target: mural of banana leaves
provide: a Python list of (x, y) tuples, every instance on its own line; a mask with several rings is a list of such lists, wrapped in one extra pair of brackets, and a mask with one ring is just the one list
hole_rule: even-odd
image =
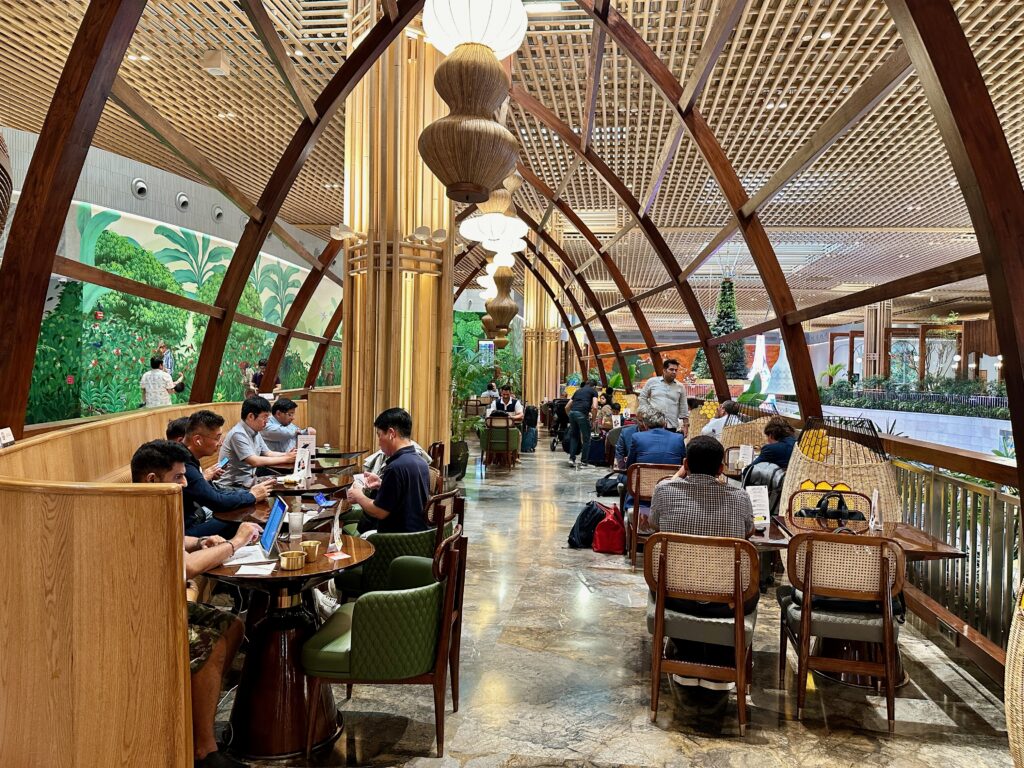
[[(96, 246), (99, 237), (110, 225), (121, 218), (120, 214), (109, 210), (101, 210), (96, 215), (92, 215), (92, 205), (80, 203), (77, 206), (76, 223), (80, 238), (79, 261), (89, 266), (95, 266)], [(83, 284), (82, 311), (88, 313), (92, 311), (101, 296), (107, 293), (110, 289), (91, 284)]]
[(250, 278), (260, 296), (263, 303), (263, 319), (268, 323), (281, 324), (287, 308), (301, 286), (300, 274), (301, 270), (297, 267), (286, 265), (276, 260), (264, 260), (260, 256), (257, 260)]
[(234, 250), (226, 246), (214, 246), (211, 238), (206, 233), (197, 238), (196, 233), (188, 229), (175, 229), (162, 224), (155, 227), (154, 232), (172, 243), (175, 247), (162, 249), (154, 253), (155, 257), (171, 270), (175, 279), (185, 290), (194, 299), (206, 281), (216, 273), (225, 271)]

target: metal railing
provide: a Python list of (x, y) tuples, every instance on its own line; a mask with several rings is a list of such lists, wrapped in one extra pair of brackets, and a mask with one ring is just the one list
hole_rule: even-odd
[(1021, 553), (1024, 549), (1024, 532), (1020, 520), (1020, 499), (995, 487), (989, 487), (942, 472), (941, 468), (917, 465), (896, 460), (894, 464), (905, 520), (968, 554), (965, 559), (918, 562), (908, 565), (908, 581), (996, 644), (1006, 647), (1013, 613), (1014, 592), (1021, 579)]

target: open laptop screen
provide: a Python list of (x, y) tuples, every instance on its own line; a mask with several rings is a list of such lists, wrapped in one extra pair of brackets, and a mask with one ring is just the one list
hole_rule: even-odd
[(271, 551), (279, 534), (281, 527), (287, 508), (285, 501), (279, 497), (275, 502), (269, 516), (260, 540), (260, 546), (265, 554)]

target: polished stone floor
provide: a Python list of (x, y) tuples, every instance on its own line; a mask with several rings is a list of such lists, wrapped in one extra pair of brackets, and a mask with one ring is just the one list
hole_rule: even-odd
[(432, 697), (429, 687), (356, 687), (353, 698), (345, 702), (343, 686), (334, 691), (346, 721), (344, 734), (331, 751), (315, 755), (310, 765), (434, 766), (477, 768), (564, 766), (885, 766), (942, 768), (1010, 765), (1000, 690), (966, 660), (949, 658), (949, 645), (907, 623), (899, 640), (911, 682), (898, 691), (896, 736), (887, 736), (884, 697), (813, 677), (803, 722), (796, 721), (793, 651), (784, 685), (777, 681), (778, 615), (772, 594), (763, 597), (755, 638), (754, 680), (750, 700), (751, 726), (743, 739), (737, 733), (735, 696), (678, 686), (664, 678), (657, 722), (648, 722), (651, 645), (644, 621), (646, 592), (641, 572), (632, 573), (623, 558), (567, 549), (565, 539), (579, 509), (591, 497), (600, 469), (573, 470), (543, 442), (512, 471), (472, 468), (462, 484), (468, 499), (469, 570), (466, 597), (460, 711), (447, 717), (446, 757), (436, 760)]

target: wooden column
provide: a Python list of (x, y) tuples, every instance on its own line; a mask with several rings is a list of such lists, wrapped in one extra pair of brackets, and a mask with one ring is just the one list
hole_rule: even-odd
[[(536, 404), (556, 396), (558, 391), (560, 338), (559, 319), (552, 300), (548, 297), (537, 278), (528, 271), (525, 278), (524, 306), (526, 323), (524, 332), (523, 389), (521, 395), (526, 402)], [(551, 282), (550, 274), (545, 277)], [(547, 270), (541, 265), (540, 270)]]
[(122, 59), (146, 4), (145, 0), (94, 0), (88, 7), (64, 67), (36, 145), (11, 226), (0, 271), (0, 296), (4, 296), (6, 321), (4, 344), (0, 344), (0, 427), (10, 427), (19, 439), (22, 435), (45, 298), (65, 219), (97, 126)]
[[(413, 415), (413, 438), (422, 445), (449, 439), (449, 405), (452, 332), (452, 206), (443, 186), (422, 162), (417, 151), (417, 138), (425, 126), (448, 112), (433, 88), (433, 75), (443, 56), (422, 39), (403, 36), (394, 42), (348, 100), (346, 107), (346, 220), (355, 230), (368, 233), (367, 243), (345, 252), (344, 286), (342, 387), (347, 396), (342, 422), (343, 445), (355, 449), (374, 445), (373, 419), (389, 407), (403, 407)], [(449, 239), (442, 248), (411, 244), (405, 237), (420, 225), (449, 231)]]
[[(1024, 190), (1004, 133), (984, 81), (952, 5), (940, 0), (886, 0), (924, 89), (961, 188), (975, 230), (986, 271), (1003, 362), (1002, 372), (1006, 379), (1015, 443), (1024, 444), (1024, 312), (1015, 311), (1014, 302), (1024, 295)], [(1018, 477), (1024, 482), (1024, 465), (1018, 464)]]
[(922, 324), (918, 330), (918, 359), (917, 363), (918, 381), (924, 381), (927, 371), (927, 337), (928, 325)]

